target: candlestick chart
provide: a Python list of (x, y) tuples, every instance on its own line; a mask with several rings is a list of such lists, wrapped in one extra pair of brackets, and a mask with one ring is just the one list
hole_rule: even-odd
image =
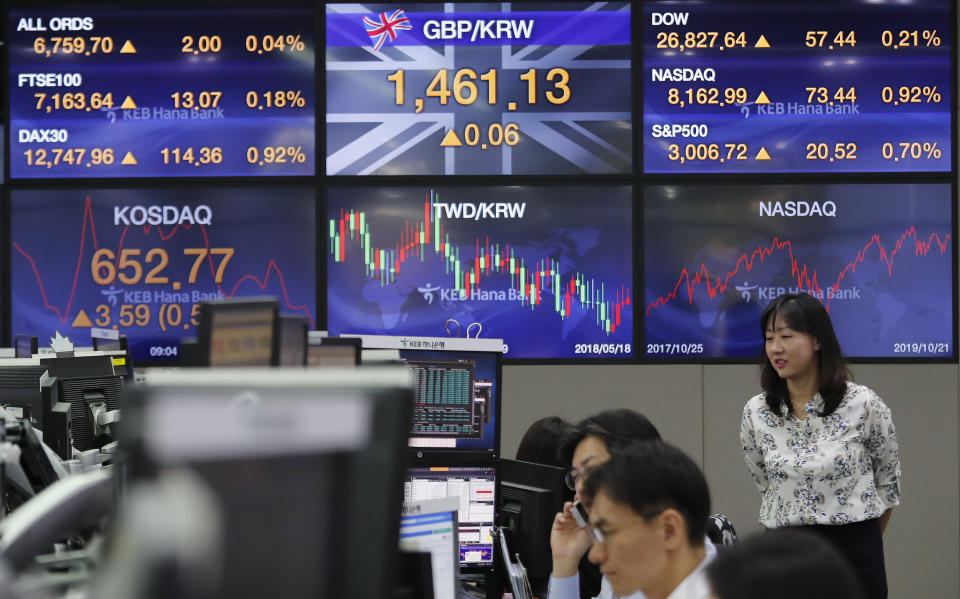
[(705, 186), (648, 186), (644, 192), (644, 356), (651, 358), (757, 358), (762, 346), (760, 315), (769, 302), (783, 293), (810, 292), (826, 306), (844, 353), (851, 358), (950, 358), (954, 355), (953, 279), (952, 274), (954, 225), (949, 184), (832, 184), (824, 185)]
[(630, 358), (633, 354), (633, 290), (631, 189), (625, 186), (482, 187), (329, 189), (327, 204), (328, 328), (332, 334), (349, 333), (504, 338), (509, 358)]

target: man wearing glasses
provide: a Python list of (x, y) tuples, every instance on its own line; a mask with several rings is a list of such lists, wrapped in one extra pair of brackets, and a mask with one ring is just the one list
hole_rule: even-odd
[(710, 501), (706, 483), (697, 465), (681, 451), (661, 442), (642, 442), (613, 453), (606, 462), (590, 470), (580, 492), (581, 499), (590, 505), (590, 526), (581, 529), (570, 514), (571, 503), (555, 519), (551, 536), (554, 560), (549, 597), (553, 599), (574, 599), (578, 598), (577, 551), (589, 545), (589, 560), (599, 566), (604, 578), (598, 599), (709, 599), (710, 593), (704, 570), (716, 551), (712, 544), (704, 541)]
[[(660, 440), (661, 436), (654, 425), (643, 415), (630, 409), (611, 409), (594, 414), (575, 425), (561, 443), (558, 455), (561, 462), (570, 465), (571, 469), (566, 476), (567, 486), (575, 492), (575, 499), (580, 499), (584, 479), (588, 472), (608, 460), (611, 453), (620, 450), (634, 442)], [(563, 538), (555, 540), (563, 545), (556, 546), (551, 538), (552, 551), (556, 557), (558, 550), (565, 556), (564, 563), (573, 560), (575, 567), (566, 577), (579, 571), (580, 599), (590, 599), (601, 594), (602, 576), (597, 567), (588, 561), (586, 554), (592, 542), (585, 530), (579, 535), (569, 539)], [(558, 575), (555, 567), (554, 574)]]

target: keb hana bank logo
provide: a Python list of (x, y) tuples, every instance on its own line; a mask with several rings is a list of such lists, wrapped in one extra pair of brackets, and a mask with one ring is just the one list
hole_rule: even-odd
[(396, 10), (392, 14), (382, 13), (376, 17), (372, 18), (366, 16), (362, 17), (368, 35), (374, 45), (374, 50), (378, 52), (388, 38), (392, 42), (396, 40), (399, 31), (412, 29), (409, 19), (405, 15), (404, 10)]

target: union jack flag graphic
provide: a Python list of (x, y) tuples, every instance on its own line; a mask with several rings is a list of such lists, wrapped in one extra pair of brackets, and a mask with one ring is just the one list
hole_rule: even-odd
[[(335, 45), (326, 45), (327, 135), (326, 174), (339, 176), (440, 175), (542, 175), (558, 173), (629, 174), (633, 168), (633, 99), (631, 91), (631, 43), (605, 44), (601, 25), (615, 20), (593, 23), (593, 15), (618, 16), (629, 31), (632, 1), (572, 0), (531, 11), (518, 18), (555, 18), (549, 45), (516, 39), (498, 44), (475, 44), (467, 40), (435, 40), (417, 31), (428, 18), (489, 20), (510, 18), (512, 2), (484, 3), (470, 2), (404, 3), (404, 11), (396, 11), (397, 4), (351, 4), (346, 1), (325, 3), (329, 31), (349, 32)], [(468, 68), (481, 74), (494, 68), (499, 78), (496, 104), (486, 106), (482, 118), (473, 106), (451, 101), (444, 105), (421, 98), (432, 109), (415, 112), (409, 101), (396, 105), (396, 87), (385, 78), (402, 69), (409, 89), (425, 90), (441, 69), (451, 73)], [(452, 129), (462, 136), (466, 126), (480, 119), (483, 133), (495, 122), (499, 128), (516, 123), (522, 139), (518, 148), (506, 144), (471, 147), (441, 146), (442, 141)], [(520, 77), (532, 69), (544, 74), (558, 67), (568, 72), (573, 83), (547, 79), (535, 102), (516, 101), (528, 98), (528, 82)], [(596, 43), (564, 44), (563, 37), (584, 27), (596, 29)], [(549, 91), (557, 96), (571, 89), (566, 103), (545, 110), (544, 92)], [(372, 93), (356, 94), (358, 80)], [(586, 91), (592, 87), (605, 90), (603, 94)], [(391, 33), (404, 39), (388, 40)], [(397, 24), (411, 30), (404, 34)]]
[(365, 16), (363, 17), (363, 21), (367, 27), (367, 33), (372, 38), (377, 38), (373, 50), (378, 51), (389, 36), (390, 41), (394, 41), (397, 37), (397, 30), (411, 30), (412, 28), (403, 10), (396, 10), (388, 17), (386, 13), (379, 14), (379, 21)]

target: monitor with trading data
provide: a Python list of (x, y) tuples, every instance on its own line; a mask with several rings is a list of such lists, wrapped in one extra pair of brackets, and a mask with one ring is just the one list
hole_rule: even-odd
[(819, 299), (829, 313), (845, 357), (862, 360), (893, 359), (955, 360), (956, 304), (955, 281), (955, 190), (947, 183), (885, 183), (730, 184), (726, 185), (687, 184), (644, 187), (644, 277), (644, 358), (663, 361), (716, 360), (754, 360), (761, 354), (763, 338), (756, 325), (767, 304), (784, 293), (806, 292)]
[[(145, 184), (119, 188), (110, 185), (37, 187), (26, 183), (9, 192), (8, 208), (0, 222), (9, 223), (9, 286), (4, 288), (9, 300), (9, 330), (39, 335), (42, 343), (57, 332), (75, 341), (89, 340), (92, 328), (127, 335), (131, 360), (140, 365), (185, 365), (193, 363), (187, 339), (199, 336), (199, 303), (206, 300), (263, 296), (279, 297), (284, 313), (302, 314), (315, 323), (317, 272), (315, 261), (315, 193), (310, 186), (282, 187), (274, 183), (267, 187), (227, 185), (214, 186)], [(127, 119), (134, 111), (117, 111), (117, 126), (148, 122)], [(151, 122), (163, 127), (175, 122), (162, 119)]]
[(11, 179), (142, 178), (175, 178), (312, 176), (316, 171), (315, 113), (316, 45), (313, 7), (307, 3), (163, 3), (141, 2), (24, 2), (10, 11), (6, 37), (10, 82), (3, 109), (9, 112), (9, 172)]
[(458, 524), (460, 565), (465, 568), (491, 566), (493, 562), (493, 534), (496, 494), (496, 468), (492, 466), (456, 466), (415, 467), (408, 469), (404, 483), (404, 501), (417, 501), (433, 498), (456, 496), (459, 500)]
[(504, 339), (504, 358), (527, 360), (629, 360), (635, 356), (633, 225), (636, 199), (631, 185), (576, 184), (522, 185), (328, 187), (327, 193), (326, 324), (332, 334), (360, 334)]
[(481, 452), (494, 455), (499, 453), (499, 417), (502, 340), (361, 335), (364, 352), (386, 349), (397, 350), (401, 361), (405, 363), (409, 371), (414, 389), (414, 409), (410, 445), (423, 453), (446, 452)]

